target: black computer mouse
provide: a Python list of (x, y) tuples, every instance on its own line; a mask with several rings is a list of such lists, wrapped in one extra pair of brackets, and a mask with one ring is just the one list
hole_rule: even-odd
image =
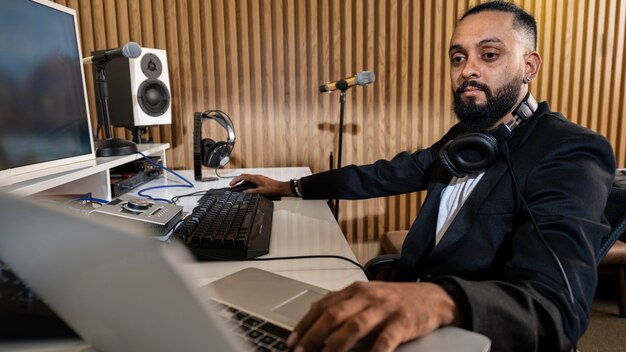
[(250, 181), (244, 180), (235, 185), (231, 187), (230, 186), (230, 191), (235, 192), (243, 192), (248, 189), (254, 188), (258, 188), (256, 184)]

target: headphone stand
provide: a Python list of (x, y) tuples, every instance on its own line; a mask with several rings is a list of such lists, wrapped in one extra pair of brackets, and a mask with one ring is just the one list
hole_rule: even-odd
[[(225, 113), (219, 110), (205, 110), (207, 111), (194, 113), (193, 151), (194, 169), (194, 180), (204, 182), (215, 181), (219, 179), (217, 172), (218, 169), (228, 163), (230, 159), (230, 154), (234, 146), (236, 139), (233, 123), (229, 116)], [(202, 125), (204, 119), (209, 120), (214, 120), (226, 130), (228, 136), (226, 141), (215, 141), (211, 139), (202, 139)], [(203, 177), (202, 172), (203, 166), (214, 168), (215, 172), (215, 176)]]

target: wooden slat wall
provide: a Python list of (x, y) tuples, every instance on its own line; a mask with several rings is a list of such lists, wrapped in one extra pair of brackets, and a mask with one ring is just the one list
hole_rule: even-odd
[[(194, 111), (219, 108), (231, 115), (239, 136), (230, 167), (308, 166), (315, 172), (329, 169), (328, 154), (336, 148), (339, 117), (339, 94), (318, 94), (318, 84), (368, 70), (376, 72), (376, 83), (348, 91), (342, 164), (368, 163), (380, 158), (390, 158), (400, 151), (425, 147), (438, 139), (455, 121), (451, 108), (451, 90), (448, 77), (447, 46), (457, 18), (468, 8), (480, 1), (386, 0), (58, 0), (79, 12), (83, 53), (87, 57), (92, 50), (119, 47), (132, 39), (145, 47), (167, 49), (173, 101), (173, 124), (150, 128), (149, 135), (157, 142), (170, 142), (173, 148), (168, 152), (169, 165), (176, 168), (192, 168), (192, 116)], [(539, 100), (549, 100), (553, 108), (562, 112), (572, 120), (608, 136), (615, 149), (618, 166), (626, 167), (626, 126), (621, 116), (626, 114), (626, 72), (624, 65), (626, 22), (626, 0), (522, 0), (517, 2), (536, 15), (540, 29), (539, 49), (545, 61), (541, 72), (531, 89)], [(420, 208), (422, 193), (383, 199), (341, 203), (340, 224), (361, 261), (373, 256), (379, 234), (388, 229), (408, 228)], [(214, 139), (225, 139), (225, 132), (216, 124), (206, 123), (203, 134)], [(93, 120), (95, 115), (92, 77), (88, 77)], [(123, 129), (115, 128), (115, 135), (128, 135)]]

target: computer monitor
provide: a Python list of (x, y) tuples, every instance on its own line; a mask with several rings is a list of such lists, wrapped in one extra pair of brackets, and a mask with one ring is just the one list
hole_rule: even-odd
[(46, 0), (12, 0), (0, 2), (0, 47), (2, 51), (0, 58), (0, 186), (94, 164), (95, 157), (84, 75), (76, 14), (74, 10)]

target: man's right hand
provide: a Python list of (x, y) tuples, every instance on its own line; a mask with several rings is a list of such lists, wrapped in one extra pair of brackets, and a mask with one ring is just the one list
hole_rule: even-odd
[(292, 196), (291, 187), (289, 181), (278, 181), (262, 175), (242, 174), (235, 177), (230, 181), (229, 186), (232, 187), (243, 181), (253, 182), (257, 186), (254, 188), (250, 188), (245, 191), (247, 193), (258, 193), (264, 196)]
[(311, 309), (301, 320), (294, 329), (288, 340), (287, 344), (296, 351), (316, 351), (323, 347), (323, 351), (347, 351), (356, 346), (359, 340), (373, 333), (376, 339), (370, 350), (375, 351), (393, 351), (402, 343), (428, 334), (441, 326), (450, 325), (458, 325), (461, 317), (455, 301), (441, 286), (433, 283), (406, 283), (374, 281), (370, 282), (357, 282), (339, 291), (331, 292), (311, 305)]

